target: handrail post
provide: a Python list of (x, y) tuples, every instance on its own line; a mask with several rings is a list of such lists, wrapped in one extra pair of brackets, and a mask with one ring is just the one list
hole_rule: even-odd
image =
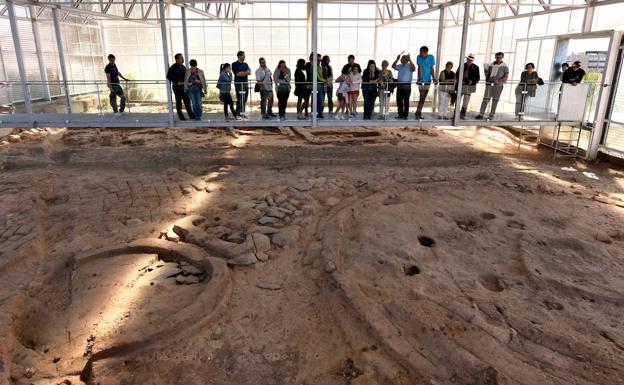
[(463, 101), (462, 98), (463, 78), (465, 61), (469, 19), (470, 9), (470, 0), (465, 0), (464, 5), (465, 8), (464, 13), (464, 17), (462, 27), (462, 34), (460, 54), (460, 58), (457, 77), (457, 84), (455, 108), (453, 122), (453, 126), (457, 126), (460, 116), (461, 105)]

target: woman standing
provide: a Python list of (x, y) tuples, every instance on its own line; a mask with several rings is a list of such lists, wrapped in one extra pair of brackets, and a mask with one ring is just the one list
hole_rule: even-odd
[(229, 63), (225, 63), (220, 66), (220, 74), (218, 82), (217, 87), (220, 91), (219, 99), (223, 102), (225, 119), (230, 120), (228, 113), (228, 105), (233, 116), (237, 120), (241, 120), (235, 111), (231, 94), (231, 88), (233, 77), (231, 67)]
[(386, 60), (382, 60), (382, 68), (379, 75), (379, 87), (380, 109), (380, 114), (381, 118), (386, 119), (389, 112), (389, 108), (390, 96), (393, 90), (394, 77), (392, 71), (388, 68), (390, 63)]
[(350, 113), (350, 118), (355, 118), (357, 115), (357, 100), (359, 96), (362, 79), (360, 68), (358, 65), (352, 65), (347, 80), (349, 88), (348, 92), (347, 107)]
[(363, 118), (366, 120), (371, 120), (374, 109), (375, 102), (378, 94), (378, 85), (380, 74), (380, 70), (376, 67), (376, 63), (372, 60), (368, 62), (368, 67), (364, 73), (362, 77), (362, 88), (364, 100), (364, 114)]
[(305, 63), (304, 59), (300, 58), (297, 62), (295, 74), (295, 90), (294, 94), (298, 97), (297, 106), (297, 119), (305, 119), (305, 116), (303, 115), (303, 111), (308, 109), (308, 106), (310, 94), (306, 81)]
[(202, 98), (207, 90), (206, 83), (203, 71), (197, 67), (197, 61), (193, 59), (189, 61), (190, 68), (186, 71), (184, 81), (184, 91), (189, 95), (191, 103), (193, 115), (195, 120), (201, 120), (202, 110)]
[(290, 69), (288, 69), (284, 60), (280, 60), (276, 69), (274, 73), (273, 78), (276, 84), (276, 91), (278, 99), (279, 118), (284, 120), (288, 100), (290, 92), (290, 88), (291, 74)]
[(536, 93), (537, 86), (540, 80), (533, 63), (527, 63), (525, 67), (525, 71), (522, 72), (520, 82), (516, 88), (515, 92), (516, 98), (515, 114), (519, 119), (524, 113), (524, 105), (526, 102), (526, 97), (535, 97)]
[(440, 119), (445, 119), (449, 118), (448, 114), (449, 100), (450, 99), (452, 105), (454, 102), (455, 89), (456, 81), (456, 74), (452, 69), (454, 64), (450, 61), (446, 63), (445, 68), (439, 75), (438, 100), (438, 106), (440, 114)]

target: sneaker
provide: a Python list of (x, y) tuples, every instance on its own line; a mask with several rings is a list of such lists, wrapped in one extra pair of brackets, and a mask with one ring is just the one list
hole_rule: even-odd
[(476, 116), (476, 119), (482, 119), (485, 117), (481, 114), (480, 114)]
[(422, 115), (419, 113), (415, 113), (415, 119), (420, 119), (418, 120), (422, 119)]
[(184, 121), (188, 120), (183, 116), (182, 116), (178, 118), (180, 119), (178, 120)]
[(274, 118), (278, 116), (272, 113), (271, 113), (267, 115), (269, 116), (267, 117)]
[(267, 115), (263, 115), (262, 118), (262, 119), (266, 119), (264, 120), (269, 119), (271, 118)]
[(320, 119), (324, 119), (324, 115), (321, 113), (322, 114), (318, 114), (317, 117), (318, 118)]
[(488, 119), (491, 120), (495, 119), (494, 118), (494, 115), (489, 115)]
[(236, 115), (234, 119), (238, 121), (242, 120), (241, 116)]

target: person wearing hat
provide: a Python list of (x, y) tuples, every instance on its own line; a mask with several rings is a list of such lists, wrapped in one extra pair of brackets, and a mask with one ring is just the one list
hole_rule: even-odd
[(509, 70), (507, 64), (503, 62), (504, 53), (498, 51), (495, 55), (495, 61), (490, 64), (485, 70), (486, 83), (486, 87), (479, 114), (475, 119), (483, 119), (491, 99), (491, 107), (489, 115), (489, 119), (493, 119), (495, 114), (498, 103), (503, 90), (504, 84), (508, 80)]
[(474, 54), (469, 54), (466, 58), (463, 70), (464, 71), (461, 91), (462, 97), (462, 104), (460, 112), (460, 116), (462, 119), (465, 118), (466, 113), (470, 100), (471, 96), (476, 90), (476, 85), (480, 80), (480, 71), (478, 66), (474, 62)]
[(575, 86), (580, 83), (583, 79), (585, 75), (585, 71), (581, 67), (581, 61), (575, 61), (572, 66), (563, 73), (562, 79), (562, 83), (571, 84)]

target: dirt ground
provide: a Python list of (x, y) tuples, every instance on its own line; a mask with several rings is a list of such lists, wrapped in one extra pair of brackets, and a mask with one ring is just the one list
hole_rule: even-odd
[(0, 140), (0, 384), (25, 384), (344, 385), (512, 385), (624, 385), (624, 171), (606, 163), (591, 165), (568, 158), (552, 159), (552, 151), (526, 144), (519, 147), (511, 134), (501, 128), (377, 128), (372, 135), (365, 128), (348, 135), (344, 129), (302, 134), (289, 130), (154, 129), (144, 130), (26, 130)]

